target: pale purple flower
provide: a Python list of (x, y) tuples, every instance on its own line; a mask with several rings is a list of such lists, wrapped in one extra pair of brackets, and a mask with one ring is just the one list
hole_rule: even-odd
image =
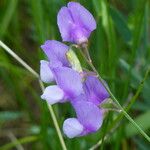
[(41, 98), (46, 100), (50, 105), (51, 103), (51, 105), (61, 101), (64, 97), (65, 96), (63, 90), (56, 85), (51, 85), (53, 86), (49, 86), (45, 88), (44, 92), (41, 96)]
[(69, 67), (69, 63), (66, 57), (66, 54), (69, 48), (68, 46), (58, 41), (52, 40), (47, 40), (41, 47), (47, 56), (50, 62), (51, 66), (62, 66), (60, 65), (64, 66)]
[(59, 68), (55, 68), (52, 70), (57, 84), (62, 90), (63, 88), (63, 90), (65, 94), (66, 98), (73, 99), (83, 93), (83, 88), (82, 79), (79, 73), (76, 71), (70, 68), (64, 67), (57, 67)]
[(46, 100), (49, 104), (53, 104), (59, 102), (66, 102), (67, 100), (71, 100), (83, 93), (82, 81), (81, 77), (78, 72), (77, 72), (70, 68), (66, 67), (57, 67), (55, 68), (51, 68), (54, 77), (57, 84), (57, 86), (48, 86), (45, 90), (41, 98)]
[(102, 112), (94, 103), (87, 101), (84, 95), (81, 95), (72, 101), (72, 104), (75, 110), (77, 117), (78, 118), (70, 118), (64, 121), (63, 128), (64, 133), (68, 136), (66, 137), (73, 138), (79, 136), (83, 136), (88, 134), (91, 133), (95, 132), (101, 127), (103, 120), (103, 116)]
[(93, 76), (87, 76), (87, 77), (83, 85), (84, 90), (85, 94), (87, 97), (88, 101), (92, 102), (97, 105), (101, 105), (99, 104), (101, 103), (108, 98), (109, 98), (109, 94), (103, 85), (99, 80), (97, 77)]
[(99, 108), (98, 106), (108, 98), (109, 98), (109, 94), (103, 85), (96, 76), (87, 76), (84, 82), (83, 83), (84, 94), (82, 94), (71, 101), (73, 107), (74, 107), (77, 117), (78, 118), (70, 118), (64, 121), (63, 128), (64, 133), (70, 138), (87, 135), (87, 134), (95, 132), (101, 127), (103, 120), (103, 109)]
[(68, 136), (66, 137), (72, 138), (76, 137), (81, 135), (81, 134), (84, 130), (84, 129), (83, 125), (79, 122), (77, 118), (69, 118), (65, 120), (63, 124), (63, 132)]
[(49, 62), (44, 60), (41, 60), (40, 63), (40, 76), (42, 81), (46, 83), (50, 83), (50, 82), (54, 81), (54, 77), (52, 72), (49, 66)]
[[(76, 118), (69, 118), (65, 120), (63, 126), (63, 130), (67, 137), (72, 138), (86, 135), (90, 133), (96, 132), (101, 127), (103, 120), (103, 111), (99, 106), (102, 102), (110, 96), (107, 91), (100, 81), (96, 77), (87, 75), (88, 76), (84, 76), (82, 72), (78, 72), (71, 68), (71, 65), (67, 59), (66, 54), (70, 48), (68, 46), (60, 42), (53, 40), (47, 40), (41, 47), (45, 53), (48, 58), (48, 61), (41, 60), (40, 72), (40, 76), (42, 81), (48, 83), (55, 81), (55, 85), (51, 85), (45, 88), (44, 92), (41, 96), (42, 99), (46, 100), (49, 104), (53, 104), (58, 103), (69, 101), (72, 105), (76, 113)], [(88, 39), (92, 31), (96, 29), (96, 24), (95, 20), (90, 12), (78, 3), (76, 2), (69, 2), (67, 7), (62, 7), (58, 14), (57, 19), (58, 24), (59, 28), (63, 41), (66, 41), (78, 44), (81, 44), (88, 41)]]
[(62, 67), (60, 66), (65, 66), (69, 67), (70, 65), (66, 57), (66, 54), (69, 48), (68, 46), (60, 42), (53, 40), (49, 40), (45, 42), (41, 47), (47, 56), (49, 61), (45, 61), (43, 60), (41, 61), (40, 70), (40, 76), (42, 81), (46, 83), (50, 83), (50, 82), (54, 81), (54, 77), (52, 72), (51, 69), (51, 68)]
[(86, 42), (87, 42), (88, 39), (92, 31), (96, 29), (96, 22), (94, 18), (90, 12), (81, 5), (79, 3), (75, 2), (69, 2), (67, 6), (68, 7), (62, 7), (58, 13), (57, 19), (57, 23), (62, 37), (63, 41), (66, 41), (75, 43), (80, 44)]

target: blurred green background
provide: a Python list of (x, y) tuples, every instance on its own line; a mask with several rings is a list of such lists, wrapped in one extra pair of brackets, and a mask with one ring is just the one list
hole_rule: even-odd
[[(129, 113), (145, 132), (150, 135), (150, 74), (144, 81), (144, 87), (140, 84), (150, 64), (150, 1), (148, 0), (96, 0), (77, 0), (93, 14), (97, 22), (97, 28), (92, 34), (89, 40), (89, 50), (94, 64), (101, 75), (108, 83), (113, 93), (119, 100), (122, 106), (124, 106), (129, 103), (133, 96), (135, 101), (129, 111)], [(60, 150), (61, 146), (50, 115), (45, 102), (40, 99), (41, 91), (37, 79), (33, 76), (21, 66), (0, 47), (0, 149), (37, 150)], [(39, 73), (39, 60), (44, 59), (44, 55), (39, 46), (49, 39), (61, 40), (60, 34), (57, 25), (57, 13), (60, 8), (67, 4), (68, 0), (0, 0), (0, 39), (4, 42), (11, 48), (34, 69)], [(119, 113), (113, 112), (109, 112), (106, 116), (102, 128), (96, 133), (83, 137), (72, 139), (64, 137), (68, 150), (87, 150), (101, 140), (101, 145), (96, 148), (102, 150), (150, 150), (150, 145), (126, 119), (122, 118), (120, 122), (118, 121), (114, 129), (108, 132)], [(53, 106), (60, 126), (61, 128), (65, 118), (73, 116), (74, 112), (69, 103), (61, 105), (59, 104)], [(83, 66), (86, 66), (85, 62), (81, 59)], [(14, 142), (17, 137), (18, 143)]]

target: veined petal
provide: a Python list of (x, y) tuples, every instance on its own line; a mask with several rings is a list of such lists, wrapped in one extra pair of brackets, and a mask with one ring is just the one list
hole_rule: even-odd
[(61, 101), (64, 97), (64, 93), (62, 89), (61, 89), (56, 85), (52, 85), (54, 86), (49, 86), (45, 88), (43, 95), (41, 95), (41, 98), (45, 100), (50, 104), (51, 104), (51, 105)]
[(49, 66), (49, 62), (44, 60), (41, 60), (40, 63), (40, 77), (42, 81), (46, 83), (50, 83), (50, 82), (54, 81), (54, 77), (52, 72)]
[(84, 132), (81, 134), (84, 135), (97, 131), (101, 126), (103, 121), (103, 115), (100, 109), (94, 104), (90, 102), (86, 101), (75, 101), (74, 99), (73, 103), (72, 103), (77, 115), (77, 117), (79, 121), (84, 127)]
[(72, 15), (74, 22), (79, 25), (79, 26), (84, 28), (88, 31), (90, 32), (96, 29), (96, 22), (94, 18), (90, 12), (85, 8), (83, 6), (76, 2), (69, 2), (68, 5), (68, 7)]
[(58, 13), (57, 18), (57, 23), (62, 37), (63, 41), (70, 41), (71, 39), (71, 38), (70, 34), (73, 27), (73, 23), (74, 24), (70, 13), (68, 8), (66, 7), (62, 7)]
[(50, 62), (54, 62), (56, 63), (57, 61), (60, 62), (65, 66), (69, 66), (69, 63), (66, 57), (66, 53), (68, 50), (69, 49), (68, 46), (58, 41), (52, 40), (47, 40), (41, 47), (47, 56), (50, 61)]
[(87, 42), (88, 40), (88, 38), (90, 34), (90, 32), (89, 32), (84, 28), (80, 26), (77, 26), (73, 28), (71, 32), (71, 38), (72, 40), (70, 41), (78, 44), (81, 44)]
[(58, 13), (57, 20), (58, 25), (63, 41), (73, 42), (74, 43), (81, 44), (88, 41), (88, 37), (89, 37), (92, 31), (96, 29), (96, 22), (94, 18), (90, 12), (81, 5), (79, 3), (75, 2), (69, 2), (68, 5), (68, 7), (62, 7)]
[(83, 131), (84, 129), (83, 125), (75, 118), (68, 118), (70, 119), (66, 119), (63, 124), (63, 131), (66, 135), (67, 137), (72, 138), (73, 138), (80, 135)]
[(109, 94), (105, 88), (102, 84), (97, 77), (92, 76), (88, 76), (85, 81), (83, 85), (84, 90), (87, 97), (89, 101), (93, 102), (94, 104), (98, 105), (102, 102), (107, 98), (109, 97)]
[(84, 93), (74, 98), (71, 102), (73, 104), (78, 101), (83, 101), (87, 102), (87, 98), (85, 94)]
[(71, 99), (78, 96), (83, 92), (82, 83), (81, 77), (78, 72), (77, 72), (70, 68), (64, 67), (57, 67), (59, 68), (54, 68), (52, 69), (54, 74), (55, 79), (58, 85), (64, 92), (67, 98), (71, 98)]

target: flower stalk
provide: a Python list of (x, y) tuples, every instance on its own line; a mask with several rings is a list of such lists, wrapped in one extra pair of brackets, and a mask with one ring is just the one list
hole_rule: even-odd
[[(34, 70), (24, 61), (15, 53), (6, 45), (1, 41), (0, 42), (0, 46), (15, 59), (26, 69), (34, 76), (38, 79), (40, 87), (43, 93), (44, 89), (44, 86), (42, 82), (38, 73)], [(51, 115), (55, 128), (59, 137), (60, 142), (63, 150), (67, 150), (64, 140), (59, 127), (58, 122), (56, 118), (56, 116), (52, 107), (52, 106), (47, 103), (47, 105)]]
[(86, 50), (83, 50), (87, 52), (88, 51), (87, 47), (83, 47), (82, 48), (80, 51), (80, 52), (88, 64), (97, 75), (99, 79), (103, 85), (105, 87), (107, 91), (110, 95), (112, 99), (117, 105), (119, 109), (120, 109), (122, 114), (131, 122), (134, 126), (141, 134), (142, 136), (143, 134), (143, 138), (144, 136), (146, 140), (147, 139), (150, 143), (150, 138), (141, 128), (128, 114), (120, 104), (117, 99), (106, 85), (104, 82), (104, 81), (96, 69), (92, 62), (93, 61), (88, 61), (92, 59), (88, 59), (84, 53), (82, 51), (83, 48)]

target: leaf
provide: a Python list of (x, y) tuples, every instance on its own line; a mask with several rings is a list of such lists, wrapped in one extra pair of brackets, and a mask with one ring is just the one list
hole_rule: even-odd
[(11, 21), (12, 18), (13, 20), (13, 15), (15, 11), (17, 6), (18, 0), (12, 0), (11, 2), (10, 0), (6, 9), (4, 17), (3, 17), (1, 21), (0, 19), (0, 37), (3, 37), (4, 36)]
[(100, 1), (96, 0), (92, 0), (95, 10), (98, 15), (99, 17), (101, 12)]
[(122, 14), (113, 7), (111, 5), (110, 10), (110, 14), (115, 24), (116, 28), (125, 41), (128, 42), (131, 40), (131, 32), (129, 28), (128, 27), (127, 23), (125, 22), (127, 22), (124, 18)]

